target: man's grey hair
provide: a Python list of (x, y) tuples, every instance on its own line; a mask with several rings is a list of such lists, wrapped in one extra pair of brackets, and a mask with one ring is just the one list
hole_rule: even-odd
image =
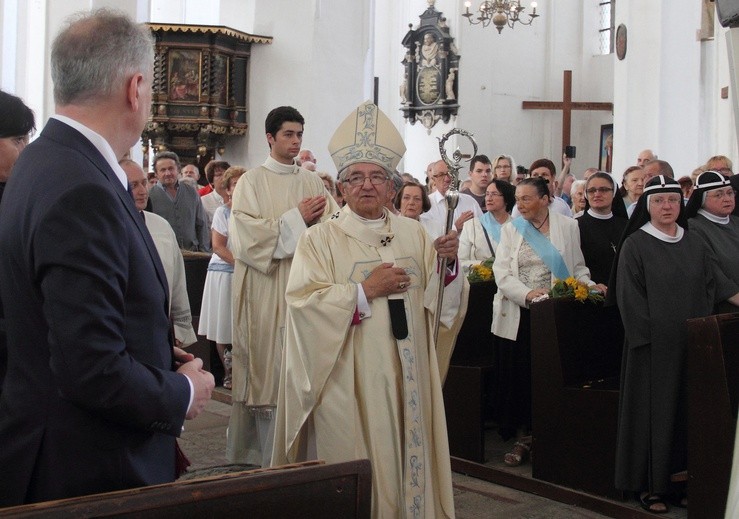
[(161, 152), (158, 152), (154, 157), (152, 164), (154, 170), (156, 173), (156, 165), (159, 160), (170, 159), (175, 162), (178, 173), (180, 172), (182, 168), (179, 157), (176, 153), (169, 151), (165, 151)]
[(153, 70), (154, 56), (154, 41), (149, 29), (136, 23), (123, 13), (108, 9), (100, 9), (89, 13), (81, 13), (73, 16), (68, 22), (68, 26), (58, 34), (53, 43), (51, 57), (51, 71), (54, 88), (54, 97), (55, 103), (62, 106), (70, 104), (83, 104), (88, 101), (108, 98), (114, 90), (123, 86), (127, 78), (138, 72), (146, 74)]
[(674, 173), (673, 169), (670, 164), (666, 161), (658, 159), (654, 159), (647, 162), (644, 166), (654, 163), (658, 164), (659, 170), (659, 174), (670, 178), (674, 178)]

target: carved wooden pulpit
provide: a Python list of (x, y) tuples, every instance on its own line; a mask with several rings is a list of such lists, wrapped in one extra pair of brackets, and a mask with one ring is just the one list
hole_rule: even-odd
[(171, 150), (177, 153), (183, 162), (202, 165), (215, 156), (215, 151), (221, 154), (225, 151), (226, 137), (245, 135), (248, 125), (248, 70), (252, 44), (270, 44), (272, 37), (248, 34), (222, 26), (163, 24), (148, 23), (149, 27), (156, 39), (152, 107), (152, 113), (142, 135), (145, 157), (150, 142), (157, 151)]

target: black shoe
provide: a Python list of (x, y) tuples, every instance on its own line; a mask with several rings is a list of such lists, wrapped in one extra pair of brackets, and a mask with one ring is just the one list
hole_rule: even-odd
[(643, 492), (638, 495), (638, 500), (642, 508), (645, 510), (655, 514), (663, 514), (668, 512), (669, 510), (667, 503), (663, 497), (657, 494), (651, 494), (648, 492)]

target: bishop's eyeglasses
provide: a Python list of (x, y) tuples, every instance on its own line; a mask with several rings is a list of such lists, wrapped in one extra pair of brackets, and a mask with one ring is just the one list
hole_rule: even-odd
[(342, 181), (347, 183), (351, 186), (356, 187), (364, 185), (365, 182), (368, 178), (372, 185), (380, 185), (385, 183), (388, 179), (387, 175), (380, 173), (373, 173), (368, 176), (365, 176), (360, 174), (352, 175)]

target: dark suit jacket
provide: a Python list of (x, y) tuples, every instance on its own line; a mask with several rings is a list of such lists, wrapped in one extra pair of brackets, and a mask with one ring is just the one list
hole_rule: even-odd
[(8, 341), (8, 369), (0, 399), (0, 506), (81, 495), (173, 481), (175, 474), (175, 437), (180, 434), (191, 392), (186, 377), (173, 372), (173, 358), (169, 332), (166, 278), (153, 242), (131, 198), (97, 149), (81, 134), (64, 123), (51, 118), (38, 139), (28, 146), (17, 162), (0, 206), (0, 288), (5, 310)]

